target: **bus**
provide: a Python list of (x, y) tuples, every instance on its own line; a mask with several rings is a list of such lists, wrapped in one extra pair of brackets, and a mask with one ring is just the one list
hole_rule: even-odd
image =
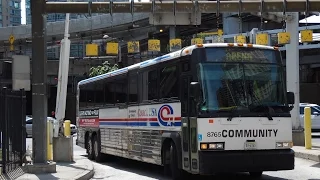
[(192, 45), (171, 53), (101, 75), (83, 80), (78, 83), (77, 98), (77, 122), (78, 130), (76, 144), (86, 149), (89, 158), (100, 162), (103, 156), (111, 155), (163, 166), (165, 174), (176, 180), (187, 174), (212, 175), (216, 173), (237, 172), (249, 172), (250, 176), (261, 177), (264, 171), (294, 170), (294, 152), (292, 148), (292, 124), (290, 112), (294, 104), (294, 93), (286, 91), (285, 68), (278, 48), (252, 44), (224, 43), (209, 43)]

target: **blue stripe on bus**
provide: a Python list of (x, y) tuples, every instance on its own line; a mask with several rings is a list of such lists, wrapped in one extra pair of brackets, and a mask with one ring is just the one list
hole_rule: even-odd
[[(148, 123), (146, 122), (100, 122), (100, 125), (122, 126), (148, 126)], [(150, 122), (150, 126), (157, 127), (158, 127), (161, 125), (157, 122)], [(181, 122), (175, 122), (174, 121), (173, 126), (181, 126)], [(170, 127), (169, 125), (168, 127)]]
[[(150, 122), (150, 126), (157, 127), (161, 125), (157, 122)], [(173, 126), (181, 126), (181, 122), (175, 122), (174, 121)], [(170, 127), (169, 125), (168, 127)]]
[(107, 125), (122, 126), (147, 126), (147, 122), (100, 122), (100, 125)]

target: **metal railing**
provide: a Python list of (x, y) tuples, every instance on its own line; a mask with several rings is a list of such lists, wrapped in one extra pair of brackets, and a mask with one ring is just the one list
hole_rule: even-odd
[(0, 145), (1, 145), (0, 149), (1, 155), (0, 154), (1, 162), (1, 169), (3, 174), (6, 174), (12, 172), (21, 166), (23, 162), (24, 156), (26, 152), (26, 98), (24, 90), (18, 91), (13, 91), (3, 87), (0, 91)]

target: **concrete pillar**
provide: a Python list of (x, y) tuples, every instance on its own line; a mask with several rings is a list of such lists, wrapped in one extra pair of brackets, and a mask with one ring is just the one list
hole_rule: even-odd
[(223, 30), (224, 34), (238, 34), (239, 32), (239, 18), (235, 17), (229, 17), (234, 13), (223, 13)]
[(169, 31), (169, 39), (175, 39), (176, 37), (176, 27), (172, 26), (170, 26)]
[(299, 96), (300, 91), (299, 82), (299, 47), (298, 49), (299, 43), (299, 29), (298, 31), (299, 23), (299, 14), (297, 13), (287, 13), (288, 16), (290, 20), (287, 21), (286, 26), (286, 31), (290, 33), (291, 37), (290, 44), (286, 44), (286, 69), (287, 87), (287, 91), (292, 91), (295, 95), (295, 102), (294, 107), (291, 112), (292, 121), (293, 129), (293, 139), (294, 145), (304, 145), (304, 134), (301, 125), (299, 112), (300, 94)]

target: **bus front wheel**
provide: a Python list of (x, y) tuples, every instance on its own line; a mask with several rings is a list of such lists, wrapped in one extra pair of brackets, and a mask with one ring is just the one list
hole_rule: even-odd
[(174, 143), (171, 143), (170, 149), (169, 154), (170, 152), (170, 166), (171, 176), (173, 180), (181, 180), (179, 179), (183, 178), (183, 173), (181, 169), (179, 169), (178, 164), (178, 153), (176, 147)]

